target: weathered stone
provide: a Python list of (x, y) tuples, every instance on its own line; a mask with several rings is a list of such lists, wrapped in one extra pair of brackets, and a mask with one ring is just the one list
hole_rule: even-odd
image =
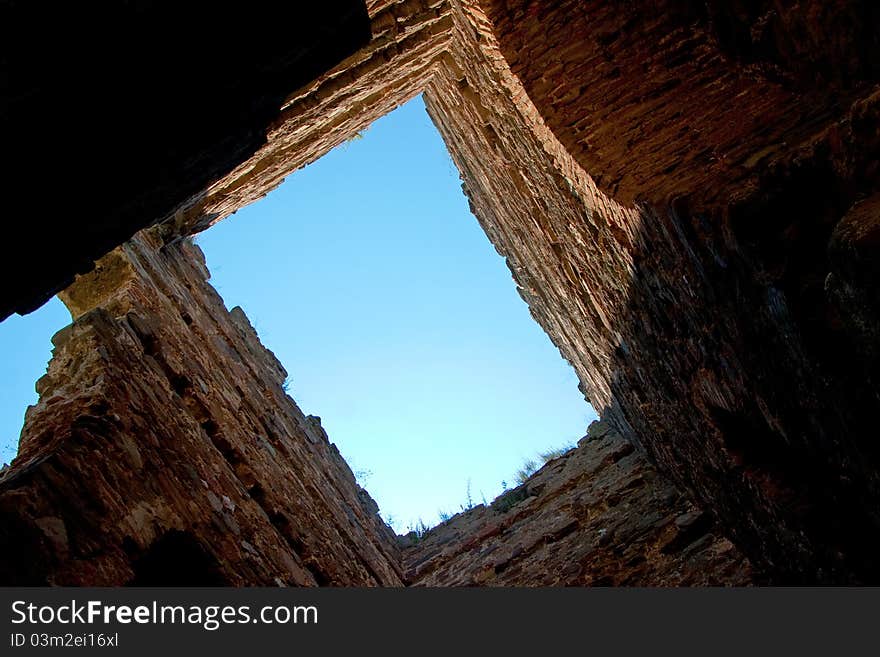
[(408, 584), (415, 586), (551, 586), (624, 585), (628, 586), (749, 585), (757, 582), (749, 563), (728, 540), (718, 535), (708, 515), (696, 509), (636, 451), (617, 456), (629, 443), (613, 430), (594, 422), (587, 439), (576, 448), (546, 464), (519, 487), (502, 495), (488, 507), (482, 504), (461, 513), (404, 544), (403, 558)]
[[(340, 585), (400, 585), (399, 555), (392, 531), (379, 519), (377, 504), (356, 484), (354, 476), (323, 431), (314, 439), (315, 419), (305, 417), (281, 388), (287, 373), (258, 339), (240, 308), (229, 313), (207, 280), (208, 274), (199, 249), (185, 242), (162, 248), (156, 239), (144, 234), (107, 256), (92, 274), (81, 277), (64, 296), (75, 301), (76, 322), (58, 339), (49, 371), (40, 383), (41, 403), (29, 409), (17, 460), (0, 478), (0, 576), (3, 584), (115, 585), (127, 584)], [(126, 277), (117, 275), (123, 263)]]
[[(209, 178), (176, 175), (158, 198), (179, 198), (172, 213), (147, 203), (154, 180), (117, 189), (122, 208), (144, 208), (168, 249), (270, 191), (281, 180), (420, 91), (459, 168), (474, 214), (508, 265), (532, 314), (576, 370), (584, 393), (607, 420), (712, 518), (758, 569), (780, 582), (877, 582), (880, 578), (880, 453), (875, 436), (880, 355), (877, 237), (880, 134), (880, 15), (867, 0), (738, 3), (682, 1), (615, 3), (531, 0), (372, 0), (366, 4), (373, 36), (358, 52), (278, 100), (264, 143), (249, 158), (236, 148), (189, 163)], [(76, 345), (88, 339), (106, 364), (116, 359), (118, 338), (149, 345), (186, 331), (174, 313), (145, 317), (132, 305), (124, 332), (113, 332), (101, 309), (121, 303), (112, 290), (129, 276), (106, 261), (105, 273), (118, 272), (112, 282), (64, 297), (82, 318), (55, 339), (59, 356), (79, 352), (75, 366), (88, 360)], [(30, 473), (43, 452), (75, 435), (70, 404), (105, 382), (101, 377), (65, 387), (50, 375), (38, 383), (42, 401), (24, 431), (28, 447), (3, 481)], [(16, 298), (33, 300), (108, 245), (104, 236), (84, 234), (45, 276), (22, 282)], [(219, 395), (218, 408), (233, 408), (245, 391), (212, 390), (209, 379), (188, 372), (198, 358), (184, 343), (172, 369), (180, 390)], [(63, 544), (56, 525), (35, 525), (38, 518), (66, 517), (50, 505), (28, 511), (24, 486), (17, 493), (27, 518), (21, 534), (45, 550)], [(114, 469), (150, 462), (137, 440), (121, 441)], [(72, 467), (52, 480), (59, 490), (78, 487), (84, 471)], [(303, 418), (298, 429), (317, 449), (327, 439)], [(207, 338), (211, 352), (231, 355), (241, 344)], [(245, 358), (278, 373), (253, 345)], [(634, 457), (622, 446), (605, 456), (610, 464)], [(113, 166), (133, 178), (140, 169), (126, 167), (128, 149)], [(221, 516), (227, 531), (242, 531), (233, 513)], [(86, 428), (109, 422), (103, 412), (93, 411)], [(226, 319), (240, 331), (247, 323), (234, 310)], [(20, 134), (43, 133), (45, 115), (37, 113), (35, 129)], [(244, 438), (216, 437), (223, 450)], [(600, 540), (612, 546), (620, 539), (609, 529)], [(605, 501), (616, 509), (625, 499), (616, 493)], [(146, 366), (163, 367), (153, 354), (145, 355)], [(82, 222), (63, 216), (72, 231)], [(8, 527), (25, 522), (13, 512)], [(69, 550), (78, 544), (68, 526)], [(516, 502), (534, 506), (536, 496)]]
[[(876, 283), (861, 283), (859, 292), (824, 286), (835, 266), (829, 257), (833, 229), (854, 204), (880, 186), (875, 154), (880, 146), (880, 104), (874, 67), (867, 65), (841, 96), (812, 80), (824, 100), (814, 108), (809, 93), (761, 76), (748, 88), (741, 65), (715, 53), (707, 70), (687, 84), (711, 86), (714, 92), (784, 98), (779, 107), (796, 106), (819, 115), (789, 128), (790, 116), (757, 109), (758, 132), (737, 134), (728, 145), (756, 156), (769, 131), (780, 143), (771, 157), (756, 158), (745, 173), (720, 181), (716, 169), (693, 163), (643, 178), (639, 194), (654, 203), (627, 204), (602, 192), (593, 179), (612, 169), (638, 170), (619, 131), (607, 133), (619, 150), (602, 152), (609, 158), (592, 161), (569, 140), (571, 122), (592, 116), (646, 82), (640, 77), (600, 80), (610, 86), (594, 99), (591, 84), (607, 70), (601, 67), (558, 68), (568, 57), (579, 58), (602, 33), (602, 16), (617, 25), (626, 14), (608, 4), (588, 13), (552, 3), (491, 3), (457, 1), (455, 47), (427, 88), (428, 107), (460, 169), (474, 211), (490, 239), (505, 257), (531, 311), (576, 370), (588, 399), (700, 503), (717, 515), (755, 564), (790, 581), (877, 581), (880, 571), (873, 546), (880, 546), (880, 480), (873, 418), (880, 412), (875, 375), (864, 377), (877, 332), (856, 328), (870, 326)], [(668, 47), (710, 53), (711, 35), (675, 43), (684, 32), (657, 28), (682, 16), (662, 15), (659, 23), (628, 23), (621, 36), (642, 35), (644, 43), (614, 56), (635, 58), (631, 66), (660, 66), (650, 54)], [(627, 101), (640, 118), (646, 149), (680, 148), (678, 139), (653, 142), (651, 103), (644, 93)], [(715, 114), (688, 115), (683, 105), (676, 121), (711, 132)], [(610, 127), (634, 117), (622, 109), (604, 120)], [(853, 57), (878, 52), (853, 41)], [(870, 280), (868, 260), (861, 259), (859, 280)], [(853, 327), (846, 331), (836, 318), (842, 311)], [(664, 197), (678, 193), (670, 207)]]

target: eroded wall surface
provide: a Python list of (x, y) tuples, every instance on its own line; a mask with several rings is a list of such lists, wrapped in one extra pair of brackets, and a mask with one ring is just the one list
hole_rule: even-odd
[(62, 295), (76, 320), (53, 338), (55, 349), (47, 374), (38, 381), (39, 403), (28, 410), (18, 458), (0, 476), (0, 583), (39, 585), (333, 585), (337, 586), (582, 585), (748, 585), (758, 581), (747, 559), (719, 532), (719, 526), (645, 460), (645, 456), (607, 423), (595, 423), (577, 449), (547, 464), (524, 484), (504, 494), (488, 508), (481, 505), (435, 528), (410, 548), (380, 519), (376, 504), (355, 478), (315, 417), (305, 416), (284, 390), (288, 373), (262, 344), (240, 308), (227, 311), (211, 286), (201, 251), (187, 240), (163, 246), (160, 236), (148, 231), (110, 254)]
[[(755, 53), (752, 61), (718, 36), (719, 19), (679, 10), (686, 3), (457, 2), (455, 46), (427, 89), (428, 106), (462, 172), (475, 214), (507, 262), (534, 316), (576, 368), (586, 395), (619, 429), (720, 519), (756, 565), (790, 581), (877, 581), (876, 547), (880, 544), (878, 453), (872, 419), (877, 416), (877, 215), (874, 210), (879, 132), (874, 38), (847, 20), (851, 11), (873, 21), (871, 9), (858, 4), (766, 19), (783, 44), (787, 35), (798, 42)], [(826, 43), (806, 61), (795, 54), (814, 38), (797, 31), (804, 21), (844, 21), (840, 42)], [(846, 57), (851, 74), (835, 67)], [(778, 58), (772, 75), (765, 60)], [(733, 17), (745, 26), (755, 17)], [(654, 7), (634, 14), (636, 4)]]
[(287, 372), (261, 343), (241, 309), (228, 310), (210, 284), (201, 251), (186, 241), (160, 249), (159, 239), (144, 233), (100, 261), (95, 272), (81, 279), (63, 295), (77, 320), (54, 337), (54, 354), (47, 374), (37, 384), (41, 401), (29, 409), (17, 459), (0, 477), (0, 580), (3, 584), (62, 585), (328, 585), (391, 586), (401, 584), (398, 550), (393, 532), (381, 521), (376, 504), (360, 486), (315, 417), (304, 415), (283, 388)]
[[(582, 3), (535, 0), (377, 0), (367, 3), (373, 38), (362, 49), (302, 88), (286, 93), (262, 148), (230, 173), (192, 194), (161, 222), (156, 238), (190, 258), (181, 241), (263, 195), (295, 169), (313, 160), (420, 90), (459, 168), (475, 215), (506, 262), (530, 311), (578, 372), (583, 392), (600, 412), (701, 507), (709, 511), (756, 568), (783, 582), (877, 582), (880, 577), (880, 453), (877, 442), (880, 300), (878, 290), (880, 108), (877, 9), (867, 1), (775, 3), (672, 2)], [(65, 379), (58, 367), (42, 385), (50, 393), (29, 416), (21, 455), (11, 473), (49, 472), (25, 468), (67, 441), (79, 415), (67, 410), (93, 383)], [(60, 532), (52, 508), (68, 498), (57, 492), (32, 513), (9, 503), (7, 518), (49, 518), (32, 540), (46, 549)], [(198, 347), (181, 344), (181, 390), (197, 390), (187, 369), (199, 366)], [(86, 460), (56, 476), (54, 488), (79, 490)], [(178, 321), (162, 319), (154, 329), (173, 342), (185, 334)], [(71, 290), (70, 307), (106, 305), (97, 291), (81, 300)], [(105, 340), (128, 340), (129, 331), (100, 329)], [(38, 503), (21, 486), (17, 494), (23, 508)], [(122, 490), (122, 466), (113, 461), (119, 479), (106, 490)], [(359, 549), (349, 547), (338, 563), (347, 563)], [(121, 409), (115, 414), (128, 423), (137, 416)], [(102, 325), (97, 312), (78, 320)], [(224, 413), (234, 394), (214, 409)]]
[(548, 462), (524, 483), (500, 496), (488, 506), (481, 504), (459, 514), (421, 536), (410, 534), (402, 555), (408, 583), (413, 586), (746, 586), (758, 582), (748, 562), (730, 541), (718, 535), (711, 516), (693, 506), (679, 490), (657, 473), (640, 452), (606, 422), (594, 422), (576, 448)]

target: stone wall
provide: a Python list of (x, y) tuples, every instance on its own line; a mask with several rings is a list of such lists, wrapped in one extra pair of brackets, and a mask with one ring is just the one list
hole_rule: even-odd
[(686, 193), (692, 204), (722, 202), (755, 190), (765, 169), (845, 115), (855, 99), (863, 97), (880, 79), (877, 35), (880, 30), (880, 15), (872, 2), (857, 0), (830, 4), (821, 0), (802, 0), (781, 6), (771, 0), (732, 2), (719, 0), (634, 0), (623, 5), (599, 1), (563, 0), (488, 0), (481, 2), (505, 60), (556, 137), (605, 192), (626, 205), (638, 198), (660, 205)]
[(745, 586), (758, 582), (747, 561), (728, 540), (717, 535), (711, 516), (693, 506), (679, 491), (655, 471), (638, 451), (606, 422), (594, 422), (576, 448), (551, 460), (519, 486), (507, 492), (487, 506), (480, 503), (421, 535), (411, 534), (404, 538), (403, 560), (408, 584), (415, 586)]
[(283, 389), (287, 372), (261, 343), (240, 308), (228, 312), (210, 284), (201, 251), (185, 241), (162, 249), (156, 237), (144, 233), (102, 260), (93, 274), (81, 278), (63, 295), (77, 319), (53, 338), (55, 348), (48, 372), (37, 384), (41, 401), (29, 409), (17, 459), (0, 477), (0, 580), (3, 584), (110, 585), (399, 585), (401, 572), (395, 536), (379, 517), (377, 505), (361, 487), (315, 417), (305, 416)]
[(148, 231), (111, 253), (61, 295), (76, 320), (54, 337), (55, 350), (47, 374), (36, 383), (41, 401), (29, 409), (17, 459), (0, 476), (0, 583), (36, 585), (332, 585), (336, 586), (579, 585), (747, 585), (758, 581), (747, 559), (719, 533), (712, 518), (695, 507), (607, 423), (595, 423), (577, 449), (547, 464), (524, 484), (502, 495), (488, 508), (481, 505), (431, 530), (413, 547), (394, 535), (321, 427), (320, 418), (304, 415), (284, 390), (288, 374), (259, 340), (240, 308), (228, 312), (210, 284), (201, 252), (186, 239), (165, 247), (158, 236)]
[[(453, 83), (432, 96), (434, 113), (461, 166), (469, 193), (490, 237), (509, 259), (536, 317), (576, 367), (587, 395), (681, 484), (717, 512), (755, 562), (799, 581), (877, 579), (872, 552), (880, 540), (877, 454), (872, 421), (878, 411), (876, 354), (869, 344), (878, 307), (868, 280), (878, 253), (869, 244), (878, 224), (866, 200), (878, 186), (878, 105), (875, 31), (876, 12), (856, 1), (832, 10), (813, 2), (793, 12), (726, 15), (720, 5), (705, 15), (696, 3), (648, 3), (635, 15), (607, 3), (498, 2), (461, 4), (468, 25), (459, 29), (452, 76), (466, 93), (456, 101)], [(744, 30), (758, 40), (758, 22), (774, 39), (760, 47), (721, 38)], [(839, 25), (838, 41), (825, 40), (806, 58), (796, 57), (829, 25)], [(494, 79), (465, 46), (472, 35), (495, 72)], [(857, 255), (858, 268), (837, 279), (844, 252)], [(556, 173), (542, 174), (541, 148)], [(845, 215), (859, 227), (834, 229)], [(503, 103), (498, 79), (512, 102)], [(597, 193), (592, 178), (613, 198)]]
[[(575, 368), (588, 400), (699, 506), (708, 510), (756, 568), (782, 582), (876, 582), (880, 577), (880, 457), (874, 427), (880, 406), (878, 201), (880, 190), (880, 48), (877, 9), (868, 0), (734, 3), (677, 1), (614, 3), (525, 0), (376, 0), (365, 4), (373, 27), (371, 43), (306, 85), (286, 92), (265, 144), (235, 170), (184, 196), (176, 211), (159, 217), (158, 238), (169, 248), (271, 190), (282, 178), (363, 129), (371, 121), (423, 89), (430, 112), (458, 165), (475, 215), (507, 263), (532, 314)], [(113, 303), (114, 283), (69, 300), (72, 306)], [(157, 328), (174, 340), (181, 327), (163, 318)], [(49, 426), (54, 412), (41, 400), (40, 421)], [(107, 260), (107, 275), (127, 275)], [(192, 382), (185, 362), (176, 372)]]

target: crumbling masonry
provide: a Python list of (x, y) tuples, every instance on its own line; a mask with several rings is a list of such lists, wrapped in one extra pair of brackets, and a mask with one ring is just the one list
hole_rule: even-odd
[[(23, 428), (20, 455), (0, 480), (0, 575), (3, 583), (104, 584), (194, 583), (340, 585), (873, 583), (880, 581), (880, 457), (874, 424), (878, 415), (880, 220), (880, 12), (869, 1), (776, 3), (669, 0), (617, 3), (532, 0), (373, 0), (312, 19), (336, 39), (334, 51), (266, 52), (258, 87), (228, 85), (260, 111), (184, 147), (155, 153), (163, 171), (194, 171), (193, 175), (145, 182), (102, 198), (49, 270), (3, 293), (1, 312), (29, 310), (59, 288), (76, 321), (54, 338), (55, 354)], [(458, 167), (475, 216), (507, 263), (530, 312), (576, 369), (583, 392), (604, 417), (574, 453), (551, 463), (505, 499), (453, 519), (416, 545), (399, 545), (324, 433), (317, 418), (305, 417), (281, 389), (286, 373), (259, 341), (240, 310), (227, 311), (210, 285), (201, 255), (186, 239), (269, 192), (282, 180), (420, 91)], [(4, 126), (23, 133), (24, 108), (40, 94), (11, 94)], [(199, 114), (187, 96), (182, 110), (162, 116), (169, 123)]]

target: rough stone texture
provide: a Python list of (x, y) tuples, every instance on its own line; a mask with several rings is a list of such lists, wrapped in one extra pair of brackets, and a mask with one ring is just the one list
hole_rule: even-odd
[(426, 104), (458, 167), (474, 213), (497, 250), (505, 257), (520, 292), (532, 312), (576, 370), (598, 411), (614, 403), (605, 373), (615, 344), (607, 344), (616, 309), (624, 306), (633, 264), (628, 248), (636, 236), (642, 215), (635, 209), (627, 209), (601, 193), (548, 130), (501, 55), (485, 17), (476, 3), (468, 3), (456, 12), (456, 44), (425, 90)]
[(173, 212), (177, 206), (253, 156), (264, 143), (285, 97), (370, 41), (369, 20), (362, 0), (281, 3), (257, 0), (242, 6), (198, 0), (183, 3), (170, 0), (100, 1), (83, 4), (32, 0), (7, 0), (0, 4), (0, 135), (5, 163), (0, 189), (4, 199), (5, 238), (0, 253), (0, 279), (17, 283), (0, 287), (0, 319), (14, 311), (29, 312), (72, 282), (74, 274), (89, 270), (93, 262), (139, 230)]
[(402, 557), (398, 540), (377, 515), (378, 508), (356, 480), (314, 417), (305, 417), (282, 389), (288, 373), (260, 342), (240, 308), (227, 312), (211, 286), (201, 253), (186, 240), (162, 247), (160, 237), (149, 232), (110, 253), (61, 295), (76, 320), (53, 338), (55, 349), (48, 373), (37, 383), (41, 401), (29, 410), (17, 460), (0, 477), (0, 580), (3, 584), (134, 585), (435, 585), (746, 585), (755, 581), (750, 565), (730, 542), (714, 534), (710, 516), (698, 510), (609, 425), (595, 422), (577, 450), (548, 464), (520, 487), (437, 528)]
[(820, 0), (731, 2), (724, 0), (632, 0), (624, 5), (599, 1), (565, 0), (489, 0), (482, 2), (504, 57), (554, 134), (604, 191), (628, 205), (636, 196), (661, 204), (681, 194), (723, 202), (758, 185), (760, 172), (838, 119), (880, 78), (880, 12), (870, 0), (835, 2)]
[(747, 585), (756, 583), (750, 565), (729, 541), (714, 534), (711, 517), (690, 504), (676, 488), (663, 479), (633, 446), (606, 423), (594, 422), (578, 447), (548, 462), (522, 485), (503, 494), (488, 506), (480, 505), (457, 515), (421, 536), (406, 536), (403, 558), (408, 583), (413, 586), (637, 586)]
[[(374, 38), (361, 51), (286, 97), (265, 145), (236, 170), (195, 192), (182, 180), (187, 201), (161, 219), (160, 238), (170, 245), (268, 192), (286, 175), (362, 129), (369, 121), (424, 88), (428, 108), (459, 167), (476, 216), (507, 263), (534, 316), (578, 372), (582, 389), (593, 405), (701, 507), (710, 512), (757, 569), (779, 582), (879, 582), (880, 573), (880, 456), (875, 429), (880, 406), (878, 194), (880, 190), (880, 51), (877, 7), (866, 0), (726, 3), (672, 0), (613, 3), (528, 0), (388, 0), (367, 3)], [(67, 297), (73, 308), (106, 301), (114, 285)], [(125, 277), (125, 271), (106, 262), (107, 275)]]
[[(54, 337), (55, 350), (48, 373), (37, 383), (41, 401), (29, 409), (17, 459), (0, 477), (0, 583), (5, 584), (116, 585), (400, 585), (399, 555), (394, 534), (379, 518), (377, 506), (360, 486), (315, 417), (305, 416), (282, 389), (287, 373), (257, 337), (240, 308), (228, 312), (210, 284), (200, 250), (185, 242), (157, 251), (158, 240), (143, 234), (99, 263), (98, 273), (81, 278), (64, 296), (77, 299), (75, 322)], [(115, 288), (111, 296), (99, 282), (103, 274)]]
[[(699, 501), (719, 515), (754, 563), (791, 581), (878, 581), (880, 485), (875, 423), (878, 410), (876, 342), (876, 282), (869, 283), (877, 257), (872, 200), (880, 182), (876, 154), (880, 145), (876, 10), (863, 3), (800, 3), (796, 13), (766, 13), (776, 35), (773, 48), (747, 53), (718, 37), (753, 20), (745, 15), (703, 17), (686, 8), (698, 3), (632, 3), (627, 12), (609, 4), (514, 2), (458, 3), (464, 10), (449, 78), (430, 98), (433, 113), (459, 163), (478, 216), (510, 265), (536, 317), (577, 369), (586, 395)], [(850, 25), (804, 60), (798, 56), (837, 22)], [(619, 199), (598, 193), (587, 172)], [(476, 55), (480, 50), (496, 71), (488, 74)], [(653, 203), (627, 204), (635, 196)], [(663, 84), (678, 75), (680, 85)]]

